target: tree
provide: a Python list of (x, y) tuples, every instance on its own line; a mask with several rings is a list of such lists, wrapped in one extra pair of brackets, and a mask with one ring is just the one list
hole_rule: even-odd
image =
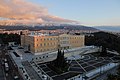
[(117, 70), (117, 74), (119, 79), (120, 80), (120, 64)]
[(97, 32), (92, 34), (95, 36), (86, 36), (85, 39), (85, 45), (89, 45), (102, 46), (107, 48), (111, 50), (115, 50), (120, 53), (120, 44), (119, 46), (120, 42), (120, 37), (119, 37), (116, 35), (105, 32)]
[(54, 61), (54, 65), (59, 68), (65, 67), (66, 65), (66, 61), (64, 57), (64, 50), (62, 53), (61, 50), (58, 49), (58, 52), (56, 60)]
[(58, 49), (57, 58), (53, 61), (51, 61), (48, 65), (52, 70), (59, 74), (60, 74), (68, 70), (69, 65), (66, 61), (64, 57), (64, 51), (62, 51)]
[(8, 42), (17, 42), (15, 43), (20, 44), (20, 35), (16, 34), (8, 34), (4, 33), (6, 34), (0, 34), (0, 37), (4, 44), (8, 44)]
[(112, 74), (109, 74), (107, 80), (117, 80), (117, 76)]

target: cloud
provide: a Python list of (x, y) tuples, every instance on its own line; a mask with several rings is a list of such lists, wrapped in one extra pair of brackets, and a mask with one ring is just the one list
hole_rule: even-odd
[(64, 22), (68, 23), (75, 22), (77, 21), (74, 21), (62, 18), (49, 14), (48, 10), (46, 10), (48, 9), (42, 6), (38, 5), (37, 5), (27, 1), (23, 0), (0, 0), (0, 17), (6, 18), (10, 19), (6, 21), (15, 22), (25, 22), (23, 21), (29, 22), (33, 22), (33, 21), (37, 23), (52, 22), (58, 22), (62, 23)]

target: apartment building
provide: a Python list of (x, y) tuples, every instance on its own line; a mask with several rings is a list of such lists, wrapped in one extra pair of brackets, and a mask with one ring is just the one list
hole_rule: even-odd
[(36, 33), (32, 33), (28, 35), (21, 35), (21, 46), (22, 46), (33, 53), (37, 53), (51, 51), (55, 51), (59, 49), (57, 48), (62, 49), (67, 49), (71, 48), (80, 47), (84, 46), (84, 35), (78, 35), (62, 34), (58, 35), (52, 34), (48, 34)]

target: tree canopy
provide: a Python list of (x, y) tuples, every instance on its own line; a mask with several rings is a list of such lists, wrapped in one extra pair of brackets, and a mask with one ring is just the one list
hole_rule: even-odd
[(0, 38), (4, 44), (8, 44), (8, 42), (17, 42), (15, 43), (20, 44), (20, 35), (16, 34), (8, 34), (4, 33), (6, 34), (0, 34)]
[(120, 37), (116, 35), (105, 32), (96, 32), (98, 33), (93, 33), (94, 36), (86, 36), (85, 39), (85, 45), (89, 45), (102, 46), (111, 50), (115, 50), (119, 52), (120, 54)]

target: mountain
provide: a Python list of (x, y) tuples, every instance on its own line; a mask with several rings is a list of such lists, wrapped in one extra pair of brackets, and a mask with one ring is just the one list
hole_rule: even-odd
[(32, 26), (0, 26), (0, 29), (13, 30), (22, 30), (26, 29), (31, 30), (54, 30), (59, 29), (72, 30), (89, 30), (94, 31), (98, 30), (98, 29), (91, 27), (89, 27), (81, 25), (73, 25), (64, 24), (60, 25), (48, 25), (50, 26), (46, 25)]
[(119, 33), (120, 29), (120, 26), (95, 26), (93, 27), (104, 31), (118, 31)]

